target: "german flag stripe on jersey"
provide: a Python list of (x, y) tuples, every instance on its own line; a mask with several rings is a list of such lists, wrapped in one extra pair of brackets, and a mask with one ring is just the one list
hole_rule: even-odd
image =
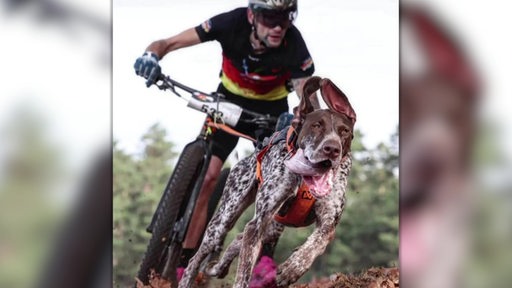
[(239, 71), (228, 58), (223, 55), (222, 70), (221, 80), (223, 84), (230, 92), (250, 99), (254, 99), (272, 101), (287, 97), (289, 92), (286, 88), (286, 82), (290, 77), (290, 73), (288, 72), (282, 75), (271, 75), (267, 76), (263, 75), (259, 75), (256, 73), (245, 74)]

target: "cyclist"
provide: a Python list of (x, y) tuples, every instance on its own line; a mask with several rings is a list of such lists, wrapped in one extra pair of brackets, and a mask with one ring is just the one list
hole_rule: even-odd
[[(208, 41), (217, 40), (222, 48), (222, 67), (217, 92), (224, 94), (229, 101), (256, 112), (277, 116), (289, 110), (287, 96), (293, 90), (302, 98), (302, 86), (305, 80), (314, 73), (314, 63), (299, 30), (292, 24), (297, 15), (297, 0), (249, 0), (249, 7), (242, 7), (215, 16), (196, 26), (169, 38), (156, 41), (150, 44), (142, 56), (137, 59), (134, 66), (136, 74), (147, 79), (146, 84), (148, 88), (156, 82), (161, 71), (158, 61), (171, 51)], [(219, 130), (213, 137), (213, 155), (203, 184), (183, 246), (183, 254), (179, 267), (185, 267), (199, 245), (206, 226), (208, 201), (212, 193), (223, 164), (238, 142), (238, 138)], [(269, 135), (272, 131), (256, 131), (249, 125), (240, 124), (236, 129), (259, 140)], [(315, 94), (311, 100), (318, 109), (318, 101)]]

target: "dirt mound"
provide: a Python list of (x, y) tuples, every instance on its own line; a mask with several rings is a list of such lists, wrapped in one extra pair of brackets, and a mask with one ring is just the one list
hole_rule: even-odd
[(293, 288), (330, 288), (328, 287), (337, 288), (361, 288), (365, 287), (372, 288), (392, 288), (399, 287), (399, 272), (398, 268), (371, 268), (358, 275), (354, 275), (339, 273), (334, 274), (327, 278), (323, 278), (306, 284), (297, 284), (290, 286)]
[[(399, 272), (398, 268), (371, 268), (358, 275), (355, 275), (339, 273), (334, 274), (328, 277), (318, 279), (309, 283), (297, 284), (292, 285), (291, 288), (395, 288), (399, 287)], [(155, 274), (150, 275), (150, 285), (144, 285), (139, 280), (138, 283), (137, 288), (171, 288), (171, 283)], [(231, 287), (227, 284), (211, 285), (206, 285), (202, 278), (198, 287), (207, 287), (218, 288)]]

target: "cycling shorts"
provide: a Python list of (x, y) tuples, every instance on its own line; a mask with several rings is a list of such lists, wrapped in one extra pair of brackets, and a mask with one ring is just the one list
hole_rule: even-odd
[[(250, 99), (236, 95), (228, 91), (221, 83), (216, 91), (221, 93), (225, 96), (227, 100), (244, 108), (262, 114), (269, 114), (277, 118), (281, 114), (289, 110), (287, 98), (285, 98), (273, 101)], [(237, 145), (239, 137), (227, 133), (221, 130), (217, 130), (212, 138), (212, 153), (224, 162)], [(273, 129), (269, 130), (258, 129), (255, 125), (246, 123), (238, 123), (234, 128), (238, 131), (254, 138), (260, 140), (271, 135), (274, 131)]]

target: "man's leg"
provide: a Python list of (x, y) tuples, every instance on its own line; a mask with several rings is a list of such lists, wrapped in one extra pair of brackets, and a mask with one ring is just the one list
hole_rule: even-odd
[(216, 182), (222, 168), (223, 162), (218, 156), (212, 156), (204, 181), (202, 188), (198, 198), (186, 236), (183, 243), (183, 257), (180, 262), (180, 266), (184, 267), (193, 255), (200, 244), (201, 237), (206, 227), (208, 207), (208, 203), (214, 190)]

